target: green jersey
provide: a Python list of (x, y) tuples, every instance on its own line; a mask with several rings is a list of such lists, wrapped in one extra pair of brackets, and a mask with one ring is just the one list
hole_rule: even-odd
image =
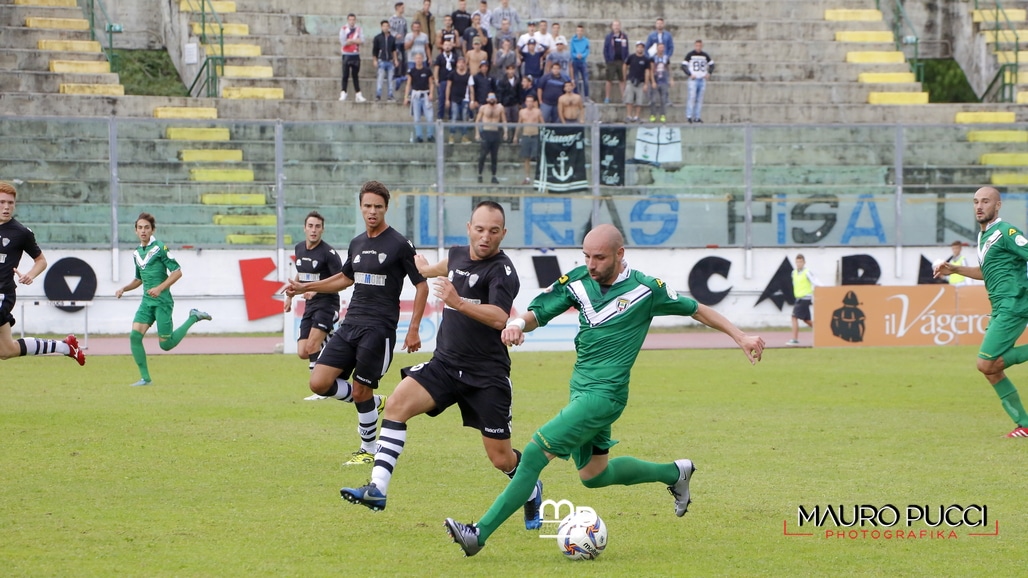
[(983, 231), (978, 234), (978, 256), (987, 292), (994, 312), (1006, 312), (1017, 316), (1028, 317), (1028, 270), (1025, 265), (1028, 260), (1028, 241), (1023, 232), (1005, 221), (996, 220)]
[(653, 317), (665, 315), (693, 316), (699, 307), (696, 301), (679, 295), (662, 281), (630, 269), (626, 264), (624, 271), (606, 291), (590, 277), (586, 266), (579, 267), (559, 279), (543, 293), (536, 297), (529, 306), (540, 326), (545, 326), (549, 321), (573, 307), (579, 311), (580, 328), (575, 340), (577, 358), (570, 384), (572, 393), (580, 391), (596, 394), (626, 403), (631, 369), (642, 346)]
[[(144, 292), (163, 283), (168, 278), (169, 273), (179, 269), (180, 265), (170, 254), (167, 247), (151, 236), (149, 244), (145, 246), (139, 246), (134, 253), (135, 271), (135, 278), (142, 281), (144, 293), (144, 300), (154, 299)], [(156, 301), (172, 303), (173, 299), (170, 289), (162, 292)]]

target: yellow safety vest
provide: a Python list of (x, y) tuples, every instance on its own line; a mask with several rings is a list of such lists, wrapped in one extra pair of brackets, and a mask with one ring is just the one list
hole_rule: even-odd
[(802, 270), (794, 270), (792, 274), (792, 280), (794, 292), (794, 298), (799, 299), (811, 295), (813, 290), (813, 286), (807, 274), (807, 270), (805, 268)]
[[(952, 285), (957, 285), (963, 283), (967, 277), (953, 273), (949, 275), (948, 283)], [(957, 266), (963, 266), (965, 263), (965, 257), (961, 255), (955, 258), (951, 258), (949, 262)]]

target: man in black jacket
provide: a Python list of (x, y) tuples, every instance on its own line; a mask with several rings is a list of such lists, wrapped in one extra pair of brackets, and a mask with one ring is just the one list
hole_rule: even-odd
[[(515, 65), (508, 65), (505, 72), (505, 76), (495, 82), (495, 91), (500, 104), (504, 107), (506, 120), (509, 125), (513, 126), (517, 124), (522, 96), (521, 82), (516, 73), (516, 69)], [(507, 143), (513, 142), (515, 131), (511, 130), (508, 133)]]
[(372, 51), (375, 65), (377, 72), (376, 101), (381, 101), (383, 82), (387, 84), (388, 101), (394, 102), (394, 75), (399, 64), (396, 40), (392, 34), (388, 20), (381, 20), (381, 33), (374, 38)]

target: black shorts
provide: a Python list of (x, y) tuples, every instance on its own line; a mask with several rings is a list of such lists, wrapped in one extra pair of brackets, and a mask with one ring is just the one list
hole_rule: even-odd
[(330, 307), (316, 307), (306, 309), (300, 323), (298, 340), (308, 339), (312, 328), (319, 329), (327, 334), (331, 333), (332, 327), (338, 319), (338, 311)]
[(812, 299), (808, 297), (797, 299), (793, 309), (792, 316), (803, 321), (811, 321), (811, 311)]
[(0, 326), (8, 324), (13, 328), (16, 322), (16, 321), (12, 313), (16, 299), (15, 295), (13, 292), (9, 294), (4, 294), (0, 293)]
[(342, 379), (349, 379), (352, 373), (353, 381), (373, 389), (377, 388), (380, 380), (388, 370), (391, 363), (396, 336), (395, 330), (390, 331), (384, 328), (364, 326), (348, 325), (344, 323), (335, 333), (319, 356), (317, 363), (342, 370)]
[(484, 437), (503, 440), (511, 437), (512, 407), (512, 385), (508, 376), (503, 375), (483, 376), (473, 376), (449, 366), (444, 362), (434, 359), (424, 363), (401, 369), (402, 377), (411, 377), (429, 393), (437, 406), (427, 414), (432, 417), (439, 415), (456, 403), (461, 411), (464, 426), (479, 430)]

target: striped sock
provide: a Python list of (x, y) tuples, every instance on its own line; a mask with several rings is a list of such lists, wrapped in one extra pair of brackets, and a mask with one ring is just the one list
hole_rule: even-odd
[(372, 398), (362, 402), (354, 403), (358, 413), (359, 420), (357, 431), (362, 441), (361, 448), (368, 453), (375, 453), (377, 449), (376, 439), (378, 431), (378, 419), (377, 404), (374, 395)]
[(407, 435), (407, 424), (383, 419), (379, 439), (379, 445), (371, 477), (371, 481), (384, 496), (387, 492), (388, 488), (397, 461), (404, 448)]
[(58, 341), (50, 339), (42, 339), (29, 337), (17, 339), (21, 352), (20, 356), (32, 356), (45, 355), (57, 353), (64, 355), (70, 355), (70, 347), (62, 341)]

